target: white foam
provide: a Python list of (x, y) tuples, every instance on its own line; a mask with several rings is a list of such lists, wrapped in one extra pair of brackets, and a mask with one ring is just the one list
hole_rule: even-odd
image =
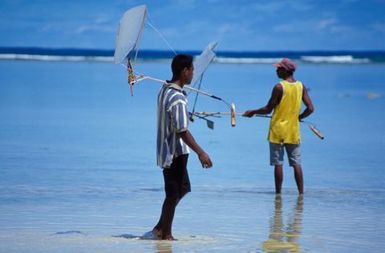
[(365, 58), (359, 59), (355, 58), (351, 55), (342, 55), (340, 56), (303, 56), (302, 55), (301, 60), (305, 62), (316, 63), (368, 63), (371, 61), (367, 58)]
[(60, 61), (81, 62), (86, 61), (107, 62), (111, 62), (113, 61), (113, 57), (103, 56), (69, 56), (47, 55), (42, 55), (20, 54), (0, 54), (0, 60), (16, 60), (37, 61)]
[(282, 58), (245, 58), (227, 57), (216, 57), (214, 60), (214, 62), (218, 63), (233, 64), (271, 64), (275, 63), (281, 59)]

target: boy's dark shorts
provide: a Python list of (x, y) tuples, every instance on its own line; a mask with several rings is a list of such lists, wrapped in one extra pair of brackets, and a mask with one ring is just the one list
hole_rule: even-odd
[(188, 154), (184, 155), (181, 155), (175, 158), (174, 159), (170, 167), (171, 168), (164, 168), (163, 171), (164, 180), (166, 197), (169, 197), (181, 199), (184, 195), (191, 191), (191, 187), (187, 169)]

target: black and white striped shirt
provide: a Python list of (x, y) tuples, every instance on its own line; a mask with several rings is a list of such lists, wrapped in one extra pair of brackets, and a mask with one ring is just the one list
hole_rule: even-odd
[(169, 168), (174, 158), (181, 155), (190, 153), (189, 147), (185, 144), (178, 134), (188, 129), (189, 117), (187, 106), (187, 99), (186, 95), (180, 86), (170, 83), (164, 84), (159, 92), (157, 106), (158, 104), (157, 119), (157, 165), (163, 168)]

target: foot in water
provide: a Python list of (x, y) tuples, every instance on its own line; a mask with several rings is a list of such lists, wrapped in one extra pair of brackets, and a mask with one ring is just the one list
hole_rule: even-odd
[(160, 240), (167, 240), (172, 241), (177, 240), (171, 235), (165, 235), (164, 237), (161, 229), (154, 228), (151, 232), (152, 232), (153, 237)]
[(152, 231), (153, 236), (158, 239), (161, 240), (162, 238), (162, 233), (161, 229), (154, 228)]
[(171, 235), (169, 235), (167, 236), (162, 237), (162, 240), (174, 241), (178, 240), (176, 239)]

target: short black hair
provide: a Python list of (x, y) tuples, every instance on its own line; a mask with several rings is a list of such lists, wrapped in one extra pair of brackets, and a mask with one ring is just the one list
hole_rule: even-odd
[(294, 71), (288, 70), (282, 67), (277, 67), (277, 74), (278, 72), (281, 78), (286, 78), (293, 75)]
[(175, 78), (179, 78), (182, 70), (185, 68), (191, 68), (193, 64), (193, 58), (191, 55), (183, 54), (179, 54), (175, 56), (172, 61), (171, 67), (174, 79)]

